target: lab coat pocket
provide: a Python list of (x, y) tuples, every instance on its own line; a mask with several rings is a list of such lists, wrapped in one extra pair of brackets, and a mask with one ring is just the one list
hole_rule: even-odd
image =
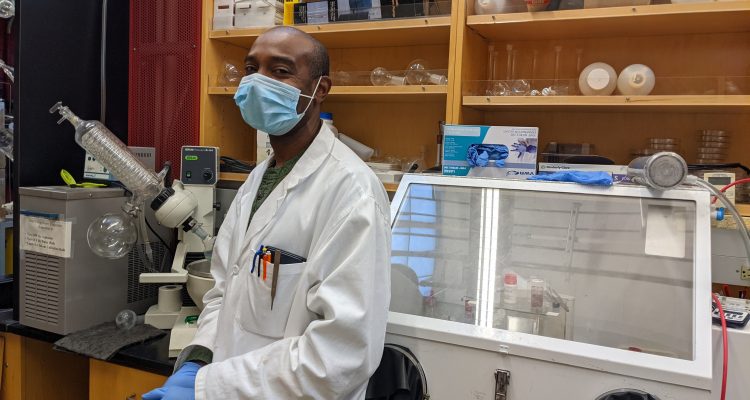
[(260, 335), (272, 338), (282, 338), (290, 313), (291, 308), (300, 278), (307, 264), (303, 262), (294, 264), (283, 264), (279, 266), (278, 277), (275, 294), (273, 301), (273, 309), (271, 299), (273, 276), (273, 266), (269, 264), (267, 272), (266, 280), (254, 274), (247, 274), (247, 289), (244, 294), (244, 298), (238, 308), (238, 312), (235, 316), (243, 330)]

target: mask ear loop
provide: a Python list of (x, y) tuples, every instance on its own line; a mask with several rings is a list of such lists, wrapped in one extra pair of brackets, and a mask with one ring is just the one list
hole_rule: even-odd
[(300, 93), (300, 96), (306, 97), (310, 99), (307, 106), (306, 107), (300, 115), (305, 115), (311, 104), (318, 87), (322, 79), (322, 76), (320, 76), (318, 81), (313, 91), (313, 95), (311, 96), (306, 95)]

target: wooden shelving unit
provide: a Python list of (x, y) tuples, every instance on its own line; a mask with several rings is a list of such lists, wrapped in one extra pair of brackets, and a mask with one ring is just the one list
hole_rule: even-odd
[[(473, 15), (473, 1), (465, 0), (464, 6), (458, 8), (456, 42), (457, 65), (453, 72), (458, 76), (449, 92), (456, 94), (450, 113), (455, 123), (466, 124), (532, 126), (540, 128), (539, 148), (543, 150), (549, 142), (595, 144), (597, 153), (614, 159), (616, 163), (627, 164), (632, 158), (632, 150), (646, 147), (649, 138), (681, 138), (681, 152), (690, 164), (697, 158), (697, 131), (701, 129), (720, 129), (732, 132), (732, 145), (726, 158), (749, 165), (750, 157), (742, 149), (750, 146), (750, 97), (742, 84), (746, 95), (721, 95), (723, 87), (716, 87), (715, 94), (700, 95), (600, 96), (563, 96), (547, 97), (525, 96), (474, 96), (477, 82), (493, 79), (490, 73), (490, 52), (495, 54), (495, 79), (507, 79), (508, 47), (516, 52), (516, 79), (550, 80), (554, 78), (555, 48), (560, 48), (559, 79), (576, 85), (580, 69), (594, 62), (607, 62), (618, 72), (630, 64), (646, 64), (656, 72), (657, 85), (668, 83), (659, 77), (675, 78), (669, 84), (686, 82), (685, 87), (676, 87), (674, 93), (709, 92), (701, 88), (690, 88), (690, 77), (750, 77), (750, 1), (710, 2), (691, 4), (674, 4), (490, 15)], [(532, 54), (537, 54), (536, 70), (532, 69)]]
[(477, 110), (488, 111), (538, 111), (561, 110), (626, 112), (627, 111), (658, 112), (668, 111), (693, 112), (705, 112), (738, 113), (750, 111), (750, 96), (741, 95), (735, 96), (711, 95), (676, 96), (650, 95), (648, 96), (551, 96), (547, 97), (535, 96), (463, 96), (463, 105)]
[(750, 24), (750, 1), (738, 1), (734, 2), (713, 2), (690, 4), (673, 4), (568, 10), (533, 13), (528, 12), (487, 15), (468, 15), (466, 24), (486, 39), (495, 40), (535, 40), (549, 38), (564, 39), (606, 36), (644, 36), (682, 34), (746, 32)]
[[(372, 102), (428, 102), (435, 101), (444, 103), (446, 99), (448, 88), (444, 85), (434, 85), (430, 86), (333, 86), (326, 102), (345, 101)], [(209, 87), (208, 92), (211, 95), (234, 95), (236, 88), (232, 87)]]
[[(337, 129), (379, 151), (379, 155), (411, 158), (423, 156), (428, 165), (435, 165), (437, 150), (436, 138), (440, 121), (448, 120), (454, 86), (404, 86), (400, 87), (334, 86), (322, 107), (323, 111), (333, 113)], [(433, 69), (447, 70), (450, 83), (454, 59), (456, 16), (455, 10), (459, 0), (450, 4), (451, 15), (300, 26), (295, 27), (309, 33), (326, 45), (330, 58), (330, 71), (332, 75), (340, 71), (371, 71), (378, 66), (392, 71), (404, 71), (413, 59), (425, 59)], [(254, 42), (267, 28), (212, 30), (213, 11), (212, 0), (204, 3), (203, 22), (201, 121), (201, 144), (219, 147), (222, 154), (238, 159), (253, 162), (256, 154), (255, 131), (244, 123), (232, 99), (237, 88), (220, 86), (218, 78), (227, 62), (241, 68), (245, 56)], [(220, 179), (239, 181), (245, 180), (247, 175), (222, 173)], [(398, 185), (385, 185), (391, 192)]]
[[(750, 146), (750, 95), (621, 96), (495, 97), (464, 95), (472, 82), (487, 80), (490, 45), (500, 54), (496, 65), (497, 80), (505, 78), (506, 44), (518, 50), (517, 74), (525, 79), (531, 73), (531, 52), (539, 54), (535, 79), (552, 79), (554, 61), (553, 48), (562, 47), (559, 79), (577, 79), (578, 69), (596, 61), (607, 62), (618, 71), (635, 62), (649, 65), (659, 77), (750, 77), (750, 1), (713, 2), (486, 15), (473, 15), (474, 0), (453, 0), (450, 16), (298, 26), (323, 42), (329, 49), (332, 71), (370, 71), (379, 65), (393, 71), (403, 70), (415, 58), (427, 59), (435, 69), (448, 69), (448, 86), (406, 86), (402, 87), (334, 86), (322, 109), (333, 114), (337, 129), (379, 150), (380, 154), (407, 157), (424, 154), (428, 165), (436, 163), (435, 137), (440, 119), (453, 124), (476, 124), (532, 126), (540, 127), (540, 150), (550, 141), (595, 144), (598, 153), (609, 156), (619, 163), (628, 163), (632, 149), (645, 147), (648, 137), (681, 137), (683, 153), (690, 163), (696, 154), (695, 132), (700, 129), (725, 129), (734, 134), (728, 159), (750, 165), (750, 158), (744, 150)], [(219, 87), (216, 79), (226, 60), (240, 66), (249, 47), (265, 29), (211, 30), (212, 6), (205, 1), (201, 122), (201, 143), (219, 146), (225, 155), (253, 162), (255, 155), (255, 133), (242, 121), (232, 99), (234, 88)], [(222, 174), (222, 179), (243, 180), (245, 175)]]
[[(328, 47), (337, 48), (377, 47), (442, 44), (447, 43), (449, 39), (451, 23), (451, 16), (435, 16), (429, 17), (361, 22), (350, 22), (315, 25), (301, 25), (296, 27), (314, 36)], [(238, 46), (250, 46), (259, 35), (268, 28), (251, 28), (249, 29), (215, 30), (210, 32), (209, 38)]]

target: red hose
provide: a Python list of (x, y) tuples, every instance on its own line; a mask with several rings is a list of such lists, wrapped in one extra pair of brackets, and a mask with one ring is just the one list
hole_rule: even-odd
[[(748, 183), (750, 183), (750, 178), (745, 178), (733, 182), (727, 185), (720, 189), (721, 192), (724, 192), (730, 188), (736, 185)], [(717, 198), (715, 196), (712, 201), (712, 204), (716, 202)]]
[(727, 369), (728, 371), (728, 353), (727, 332), (726, 321), (724, 311), (720, 301), (716, 295), (717, 294), (711, 293), (712, 297), (718, 308), (721, 321), (722, 328), (723, 342), (723, 363), (722, 384), (721, 395), (720, 400), (726, 400)]

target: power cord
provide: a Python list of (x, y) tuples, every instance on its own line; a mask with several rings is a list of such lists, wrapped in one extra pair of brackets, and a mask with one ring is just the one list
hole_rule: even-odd
[(228, 172), (249, 173), (254, 169), (254, 165), (247, 163), (241, 161), (236, 159), (225, 156), (221, 156), (220, 159), (221, 160), (220, 171), (224, 172)]
[[(743, 179), (737, 180), (725, 186), (720, 189), (720, 192), (725, 192), (730, 188), (737, 185), (745, 184), (750, 183), (750, 178), (745, 178)], [(712, 199), (712, 204), (715, 203), (718, 198), (714, 197), (713, 201)]]
[(166, 241), (160, 236), (150, 224), (148, 221), (148, 218), (144, 218), (147, 226), (149, 230), (153, 233), (162, 244), (167, 252), (162, 258), (162, 263), (160, 263), (160, 271), (164, 271), (163, 265), (164, 261), (168, 258), (168, 254), (172, 254), (173, 253), (171, 248), (167, 245)]
[(721, 321), (723, 341), (723, 369), (722, 378), (721, 395), (720, 399), (725, 400), (726, 398), (727, 372), (728, 374), (728, 350), (727, 329), (725, 316), (724, 312), (723, 307), (718, 297), (715, 293), (711, 293), (712, 297), (718, 308)]

